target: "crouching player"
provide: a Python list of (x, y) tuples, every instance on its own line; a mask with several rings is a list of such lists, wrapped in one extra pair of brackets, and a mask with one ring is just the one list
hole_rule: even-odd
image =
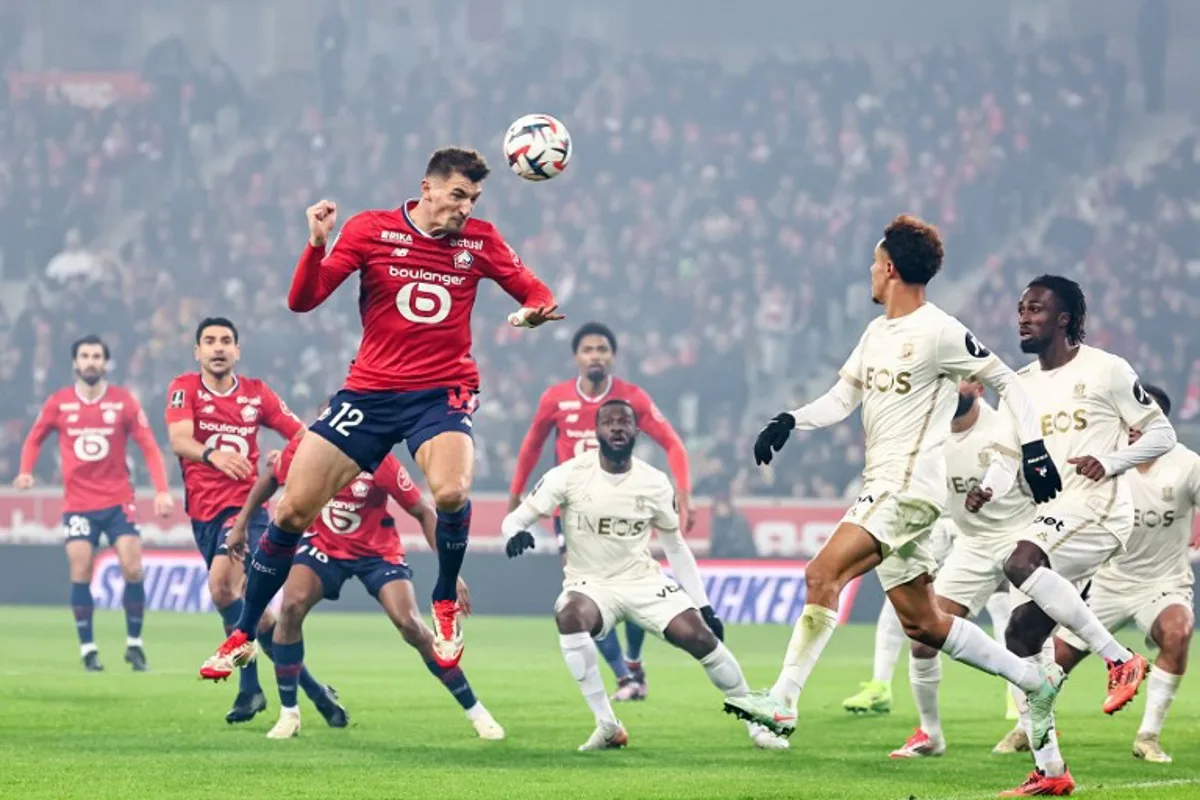
[[(274, 662), (281, 704), (281, 718), (266, 736), (281, 740), (299, 735), (300, 714), (297, 702), (297, 679), (304, 666), (303, 620), (322, 599), (337, 600), (344, 582), (356, 577), (378, 602), (408, 644), (418, 651), (428, 668), (453, 695), (482, 739), (503, 740), (505, 731), (477, 699), (460, 667), (442, 668), (434, 659), (433, 634), (421, 619), (400, 539), (386, 505), (389, 496), (419, 522), (424, 536), (434, 550), (437, 515), (431, 503), (423, 497), (402, 465), (389, 454), (374, 474), (362, 472), (335, 496), (322, 510), (300, 543), (291, 571), (284, 586), (281, 609), (274, 633)], [(258, 478), (230, 536), (230, 552), (240, 558), (246, 543), (245, 525), (250, 512), (265, 503), (286, 480), (303, 433), (291, 440), (271, 470), (264, 471)], [(459, 577), (457, 590), (464, 612), (470, 612), (470, 602), (465, 583)]]
[[(696, 562), (681, 534), (674, 491), (666, 474), (632, 456), (638, 432), (635, 411), (628, 401), (615, 399), (603, 403), (596, 412), (597, 450), (584, 453), (551, 469), (501, 525), (510, 559), (535, 546), (529, 527), (560, 509), (566, 548), (564, 590), (554, 606), (563, 657), (595, 716), (596, 728), (580, 751), (619, 748), (628, 744), (627, 732), (615, 716), (600, 675), (595, 642), (622, 620), (631, 620), (699, 660), (713, 684), (729, 698), (750, 693), (738, 661), (723, 644), (723, 625), (709, 603)], [(649, 542), (652, 527), (659, 531), (660, 540), (679, 585), (667, 578), (651, 554)], [(785, 749), (788, 743), (760, 726), (750, 725), (751, 739), (762, 749)]]

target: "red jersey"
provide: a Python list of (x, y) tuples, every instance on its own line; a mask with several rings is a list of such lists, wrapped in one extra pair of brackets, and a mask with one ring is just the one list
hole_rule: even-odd
[[(336, 495), (323, 509), (307, 532), (314, 537), (314, 545), (332, 558), (347, 560), (378, 557), (395, 564), (403, 563), (404, 551), (393, 521), (387, 511), (387, 502), (389, 495), (406, 511), (410, 512), (421, 504), (421, 494), (408, 473), (396, 458), (388, 454), (374, 474), (362, 472)], [(289, 442), (275, 466), (275, 475), (280, 484), (284, 484), (301, 437)]]
[(512, 494), (522, 493), (539, 458), (545, 441), (551, 431), (555, 431), (555, 457), (558, 464), (598, 447), (595, 430), (596, 412), (603, 402), (614, 399), (629, 402), (634, 409), (639, 427), (666, 451), (670, 470), (675, 480), (677, 492), (690, 495), (690, 473), (685, 449), (681, 439), (646, 392), (633, 384), (612, 377), (607, 390), (598, 396), (590, 398), (580, 390), (580, 379), (568, 380), (552, 386), (541, 395), (532, 425), (520, 447), (514, 476), (510, 488)]
[(478, 390), (479, 372), (472, 355), (471, 315), (480, 279), (492, 278), (524, 308), (555, 304), (551, 291), (522, 262), (490, 222), (469, 218), (459, 235), (433, 237), (419, 229), (408, 215), (416, 200), (398, 209), (364, 211), (348, 219), (328, 253), (308, 245), (297, 266), (287, 302), (293, 311), (306, 312), (316, 307), (352, 273), (360, 272), (359, 306), (364, 332), (344, 388), (354, 391), (410, 391), (442, 387)]
[(207, 389), (199, 372), (179, 375), (169, 385), (165, 415), (168, 425), (187, 419), (193, 422), (193, 438), (209, 447), (235, 452), (247, 458), (254, 469), (246, 479), (236, 482), (211, 465), (180, 458), (185, 490), (185, 507), (189, 518), (198, 521), (210, 521), (227, 508), (239, 508), (243, 505), (256, 478), (259, 451), (258, 432), (263, 425), (290, 440), (304, 425), (262, 380), (237, 376), (233, 388), (223, 394)]
[(73, 387), (59, 389), (46, 400), (21, 450), (19, 473), (32, 473), (42, 443), (52, 431), (57, 431), (65, 494), (63, 509), (65, 513), (93, 511), (132, 504), (134, 495), (127, 459), (127, 438), (134, 439), (142, 451), (156, 492), (166, 492), (168, 488), (164, 462), (145, 414), (136, 398), (124, 388), (108, 385), (97, 400), (84, 401)]

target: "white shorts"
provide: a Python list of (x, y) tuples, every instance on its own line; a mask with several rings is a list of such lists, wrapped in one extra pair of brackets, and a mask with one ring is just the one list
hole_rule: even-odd
[(586, 596), (596, 604), (602, 614), (602, 630), (596, 638), (605, 637), (619, 621), (630, 620), (645, 630), (660, 636), (673, 619), (683, 612), (696, 609), (694, 602), (678, 584), (663, 574), (659, 574), (625, 581), (595, 581), (586, 579), (566, 581), (554, 607), (556, 613), (566, 604), (569, 592)]
[(949, 556), (937, 574), (934, 584), (934, 593), (967, 608), (971, 617), (978, 615), (988, 600), (1007, 580), (1003, 570), (1004, 563), (1014, 546), (1017, 535), (1009, 537), (983, 537), (962, 535), (957, 538)]
[(1130, 532), (1133, 524), (1132, 509), (1124, 506), (1115, 510), (1104, 508), (1103, 500), (1097, 499), (1077, 505), (1069, 502), (1051, 502), (1038, 508), (1038, 513), (1033, 523), (1017, 538), (1022, 541), (1030, 541), (1047, 553), (1052, 570), (1081, 588), (1114, 554), (1123, 550), (1123, 539), (1118, 537), (1116, 531)]
[[(1177, 605), (1185, 607), (1190, 614), (1193, 608), (1193, 592), (1192, 587), (1176, 583), (1166, 584), (1149, 583), (1142, 586), (1106, 581), (1103, 575), (1093, 581), (1086, 602), (1109, 632), (1115, 632), (1131, 623), (1135, 625), (1151, 646), (1156, 646), (1149, 638), (1155, 619), (1167, 608)], [(1087, 645), (1067, 629), (1060, 627), (1055, 635), (1077, 650), (1088, 651)]]
[(889, 490), (874, 490), (868, 485), (863, 487), (858, 499), (840, 520), (863, 528), (881, 544), (883, 561), (875, 570), (885, 592), (925, 574), (932, 576), (937, 572), (937, 562), (931, 549), (930, 534), (940, 515), (940, 509), (928, 501), (900, 496)]

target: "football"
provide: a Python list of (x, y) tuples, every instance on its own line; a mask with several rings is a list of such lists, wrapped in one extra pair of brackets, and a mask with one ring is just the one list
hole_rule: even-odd
[(564, 171), (570, 161), (572, 149), (570, 135), (563, 123), (554, 117), (544, 114), (530, 114), (521, 117), (511, 124), (504, 137), (503, 148), (508, 163), (513, 172), (525, 180), (542, 181), (555, 177)]

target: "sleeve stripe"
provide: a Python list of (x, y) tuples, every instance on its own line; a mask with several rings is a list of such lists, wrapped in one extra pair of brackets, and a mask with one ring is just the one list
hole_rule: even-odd
[(861, 380), (856, 377), (849, 374), (843, 370), (839, 370), (838, 374), (840, 379), (852, 385), (856, 390), (861, 390), (865, 387)]

